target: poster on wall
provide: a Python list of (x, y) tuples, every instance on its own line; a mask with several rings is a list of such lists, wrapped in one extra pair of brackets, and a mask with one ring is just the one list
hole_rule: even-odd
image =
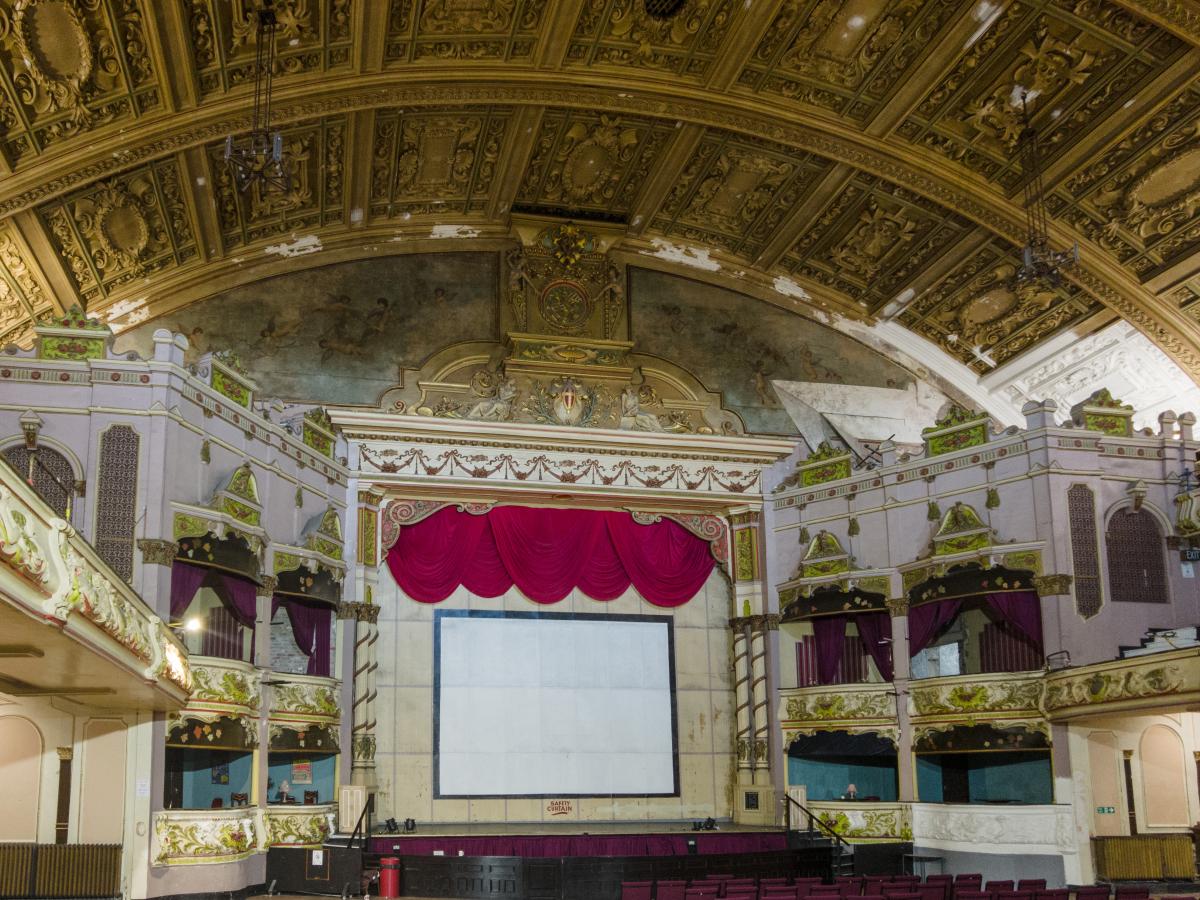
[(312, 784), (312, 763), (310, 759), (301, 757), (296, 757), (292, 763), (292, 776), (291, 780), (293, 784)]
[(213, 766), (211, 778), (212, 784), (221, 785), (228, 785), (230, 782), (229, 767), (228, 763), (224, 763)]

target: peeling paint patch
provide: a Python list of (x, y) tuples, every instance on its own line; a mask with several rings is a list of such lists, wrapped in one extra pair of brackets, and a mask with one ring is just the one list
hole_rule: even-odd
[(307, 235), (296, 239), (290, 243), (269, 246), (263, 251), (267, 254), (272, 254), (287, 258), (301, 256), (321, 251), (323, 246), (319, 238), (315, 235)]
[(646, 255), (708, 271), (720, 271), (720, 263), (710, 258), (710, 251), (706, 248), (698, 248), (681, 246), (655, 237), (652, 242), (655, 251), (641, 251)]
[(430, 237), (435, 239), (456, 238), (471, 238), (478, 237), (480, 233), (479, 229), (463, 225), (438, 225), (433, 227), (430, 233)]
[[(143, 307), (148, 301), (147, 297), (129, 299), (120, 301), (107, 309), (104, 314), (106, 322), (112, 323), (116, 319), (126, 315), (131, 314)], [(146, 317), (145, 313), (141, 318), (135, 321), (140, 321)]]
[(803, 288), (793, 280), (785, 276), (779, 275), (774, 281), (773, 286), (776, 291), (782, 295), (797, 299), (808, 301), (812, 299), (810, 294)]

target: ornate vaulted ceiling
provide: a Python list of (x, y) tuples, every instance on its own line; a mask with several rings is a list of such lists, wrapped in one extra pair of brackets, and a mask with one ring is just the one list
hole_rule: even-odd
[[(224, 135), (248, 127), (254, 46), (250, 0), (0, 0), (0, 343), (25, 340), (33, 316), (80, 302), (122, 326), (282, 270), (375, 254), (511, 244), (515, 221), (570, 218), (603, 230), (618, 252), (663, 256), (666, 245), (703, 247), (704, 278), (731, 283), (804, 313), (892, 319), (982, 375), (1071, 327), (1084, 334), (1122, 316), (1138, 327), (1195, 379), (1200, 376), (1200, 2), (1188, 0), (686, 0), (672, 19), (651, 18), (641, 0), (278, 0), (282, 35), (275, 109), (294, 168), (288, 200), (237, 193), (221, 157)], [(1021, 89), (1030, 90), (1046, 162), (1052, 237), (1060, 247), (1080, 242), (1083, 265), (1061, 288), (1017, 295), (1007, 285), (1021, 258), (1024, 177), (1015, 154)]]

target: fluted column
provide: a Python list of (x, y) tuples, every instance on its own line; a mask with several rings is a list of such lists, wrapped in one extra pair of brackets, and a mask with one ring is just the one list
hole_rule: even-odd
[[(737, 713), (737, 792), (733, 812), (736, 820), (754, 824), (774, 822), (775, 801), (773, 787), (771, 747), (772, 715), (768, 673), (770, 663), (769, 630), (778, 617), (767, 615), (763, 584), (761, 510), (744, 508), (729, 515), (731, 526), (735, 615), (730, 621), (733, 639), (735, 708)], [(746, 801), (753, 798), (758, 808), (751, 808)]]

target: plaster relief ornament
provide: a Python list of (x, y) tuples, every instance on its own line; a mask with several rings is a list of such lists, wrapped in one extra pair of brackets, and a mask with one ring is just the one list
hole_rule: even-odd
[(917, 231), (916, 224), (908, 220), (901, 211), (891, 212), (872, 205), (870, 209), (862, 213), (858, 223), (841, 246), (831, 253), (831, 258), (837, 265), (866, 280), (874, 278), (878, 273), (884, 258), (903, 245), (912, 241)]
[(596, 427), (607, 414), (607, 404), (603, 389), (596, 385), (586, 386), (571, 376), (565, 376), (553, 380), (547, 387), (535, 381), (531, 397), (524, 409), (535, 421), (544, 424), (554, 424), (578, 427)]
[(28, 74), (18, 74), (15, 79), (23, 100), (39, 113), (67, 111), (76, 126), (86, 126), (91, 120), (91, 114), (84, 104), (86, 86), (92, 75), (95, 63), (92, 46), (83, 17), (75, 0), (16, 0), (11, 26), (19, 57), (24, 63)]
[(658, 417), (652, 413), (641, 412), (641, 390), (632, 384), (625, 387), (621, 396), (621, 415), (619, 425), (620, 429), (625, 430), (653, 432), (661, 432), (665, 430)]
[(496, 386), (494, 396), (481, 398), (467, 413), (466, 418), (485, 421), (508, 421), (512, 419), (513, 405), (518, 392), (516, 384), (512, 378), (503, 377)]

